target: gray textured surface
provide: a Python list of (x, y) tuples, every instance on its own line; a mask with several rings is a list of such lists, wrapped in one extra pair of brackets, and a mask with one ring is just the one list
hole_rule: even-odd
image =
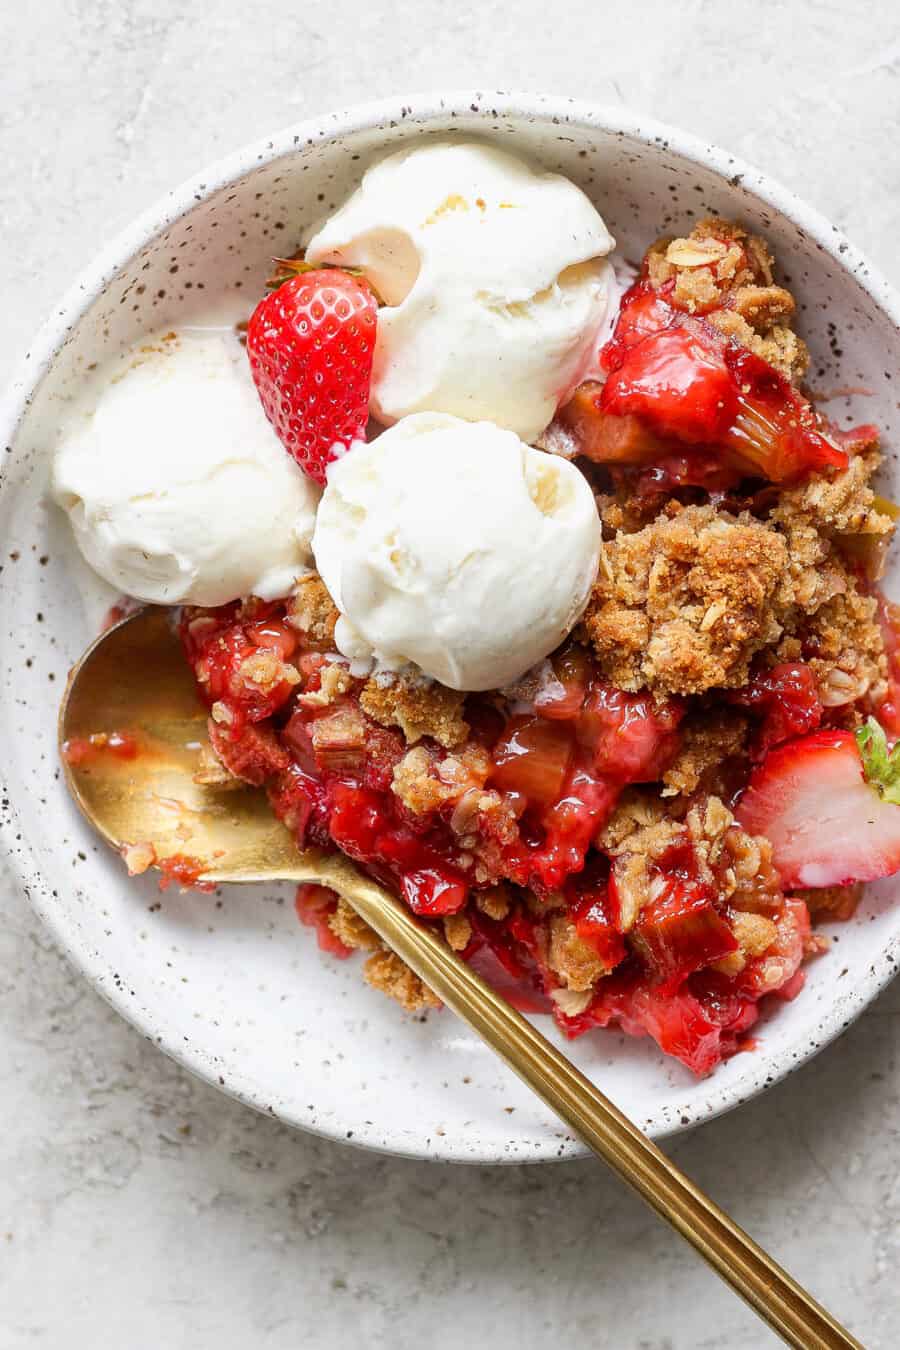
[[(36, 1345), (155, 1347), (419, 1346), (588, 1344), (608, 1350), (750, 1350), (775, 1341), (598, 1166), (582, 1163), (538, 1169), (456, 1169), (377, 1158), (288, 1132), (198, 1084), (142, 1042), (71, 973), (34, 920), (6, 871), (0, 877), (0, 1350)], [(894, 3), (635, 3), (613, 19), (604, 5), (423, 1), (407, 7), (337, 0), (312, 10), (271, 0), (201, 4), (163, 0), (49, 0), (3, 9), (0, 139), (4, 320), (0, 333), (1, 378), (55, 296), (108, 235), (164, 189), (217, 155), (290, 120), (360, 99), (432, 85), (544, 89), (633, 106), (723, 143), (781, 178), (834, 219), (900, 284), (894, 245), (900, 178), (895, 132), (900, 105), (900, 25)], [(900, 1244), (897, 1168), (900, 1073), (895, 1046), (900, 990), (895, 986), (836, 1046), (767, 1097), (673, 1145), (680, 1162), (847, 1321), (868, 1347), (896, 1346), (900, 1332), (896, 1273)]]

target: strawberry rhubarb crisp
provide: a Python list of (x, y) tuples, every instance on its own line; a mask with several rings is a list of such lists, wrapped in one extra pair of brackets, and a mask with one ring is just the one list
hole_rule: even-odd
[[(777, 282), (767, 245), (734, 222), (708, 218), (683, 237), (655, 241), (616, 310), (611, 238), (592, 204), (574, 185), (484, 145), (443, 142), (399, 153), (366, 172), (361, 188), (280, 269), (246, 327), (246, 361), (260, 401), (241, 446), (274, 445), (294, 476), (272, 500), (272, 535), (194, 547), (187, 514), (161, 513), (139, 542), (135, 511), (106, 514), (132, 536), (84, 551), (102, 574), (137, 598), (178, 605), (183, 647), (209, 711), (210, 747), (197, 773), (212, 794), (246, 782), (262, 788), (300, 845), (340, 849), (385, 883), (520, 1006), (549, 1011), (570, 1037), (608, 1026), (647, 1036), (700, 1075), (740, 1049), (766, 1000), (792, 999), (802, 987), (804, 962), (828, 946), (813, 924), (853, 915), (863, 883), (900, 869), (900, 768), (890, 747), (900, 728), (896, 616), (876, 589), (896, 512), (869, 484), (880, 460), (875, 427), (840, 431), (815, 410), (803, 385), (808, 363), (791, 293)], [(365, 978), (413, 1011), (436, 1003), (428, 989), (335, 894), (301, 886), (297, 913), (333, 957), (366, 950)], [(93, 529), (83, 444), (59, 456), (56, 487), (82, 536)], [(278, 522), (293, 492), (291, 547)], [(240, 397), (257, 398), (244, 369)]]

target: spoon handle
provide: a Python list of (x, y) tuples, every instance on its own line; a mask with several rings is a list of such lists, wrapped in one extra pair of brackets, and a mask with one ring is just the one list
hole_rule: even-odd
[(567, 1058), (451, 951), (439, 936), (419, 924), (405, 906), (339, 856), (316, 858), (315, 877), (297, 875), (296, 880), (315, 880), (335, 888), (456, 1014), (459, 1015), (583, 1141), (689, 1243), (786, 1343), (802, 1350), (831, 1350), (838, 1347), (864, 1348), (759, 1246), (720, 1209), (590, 1082)]

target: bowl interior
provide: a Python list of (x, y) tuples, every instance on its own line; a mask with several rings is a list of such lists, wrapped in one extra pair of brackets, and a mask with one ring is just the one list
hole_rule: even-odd
[[(233, 316), (250, 313), (273, 255), (292, 251), (308, 223), (340, 203), (370, 159), (391, 145), (431, 133), (488, 137), (572, 177), (593, 197), (618, 241), (618, 256), (635, 260), (658, 232), (679, 232), (710, 211), (735, 216), (767, 237), (801, 305), (801, 330), (812, 347), (815, 385), (836, 395), (826, 407), (841, 425), (876, 420), (888, 447), (898, 444), (898, 413), (890, 373), (900, 365), (899, 333), (869, 291), (863, 264), (850, 251), (850, 271), (826, 245), (820, 225), (794, 210), (794, 221), (770, 204), (750, 173), (722, 158), (701, 163), (673, 137), (606, 129), (602, 115), (511, 104), (484, 108), (469, 101), (347, 119), (283, 135), (214, 178), (175, 193), (105, 264), (98, 264), (56, 317), (62, 344), (22, 418), (3, 466), (0, 520), (4, 542), (0, 588), (1, 704), (6, 837), (38, 907), (63, 945), (104, 994), (151, 1038), (208, 1079), (287, 1121), (366, 1145), (412, 1154), (467, 1160), (545, 1159), (581, 1151), (552, 1116), (448, 1013), (410, 1019), (360, 980), (359, 963), (324, 957), (294, 918), (289, 889), (229, 888), (216, 895), (159, 893), (152, 880), (128, 881), (118, 860), (94, 839), (68, 800), (56, 762), (56, 710), (69, 666), (95, 633), (97, 614), (84, 605), (77, 558), (66, 524), (45, 499), (49, 458), (73, 395), (97, 364), (146, 331), (206, 320), (216, 307)], [(837, 1033), (888, 978), (900, 934), (900, 906), (890, 907), (896, 884), (881, 883), (853, 922), (834, 928), (836, 948), (810, 967), (803, 996), (764, 1021), (755, 1052), (738, 1056), (702, 1083), (643, 1043), (603, 1031), (568, 1045), (569, 1054), (641, 1125), (657, 1136), (706, 1117), (771, 1083)], [(895, 454), (888, 450), (884, 490), (900, 495)]]

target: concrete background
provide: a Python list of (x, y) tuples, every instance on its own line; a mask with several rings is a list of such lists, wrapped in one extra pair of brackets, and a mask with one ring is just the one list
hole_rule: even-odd
[[(460, 1170), (375, 1157), (288, 1132), (200, 1085), (147, 1046), (74, 976), (30, 914), (15, 881), (3, 870), (0, 894), (0, 1348), (285, 1350), (289, 1347), (544, 1347), (581, 1343), (606, 1350), (753, 1350), (776, 1342), (742, 1306), (596, 1164)], [(587, 0), (502, 0), (334, 1), (313, 7), (268, 0), (46, 0), (28, 5), (7, 0), (0, 14), (0, 221), (3, 243), (0, 379), (56, 296), (112, 232), (166, 188), (225, 151), (292, 120), (365, 98), (429, 87), (517, 88), (569, 93), (647, 111), (726, 145), (788, 183), (838, 223), (900, 284), (895, 246), (900, 195), (900, 22), (895, 1), (731, 4), (728, 0), (636, 0), (619, 7)], [(900, 987), (893, 988), (833, 1049), (762, 1099), (674, 1144), (677, 1160), (874, 1348), (900, 1343), (897, 1023)]]

